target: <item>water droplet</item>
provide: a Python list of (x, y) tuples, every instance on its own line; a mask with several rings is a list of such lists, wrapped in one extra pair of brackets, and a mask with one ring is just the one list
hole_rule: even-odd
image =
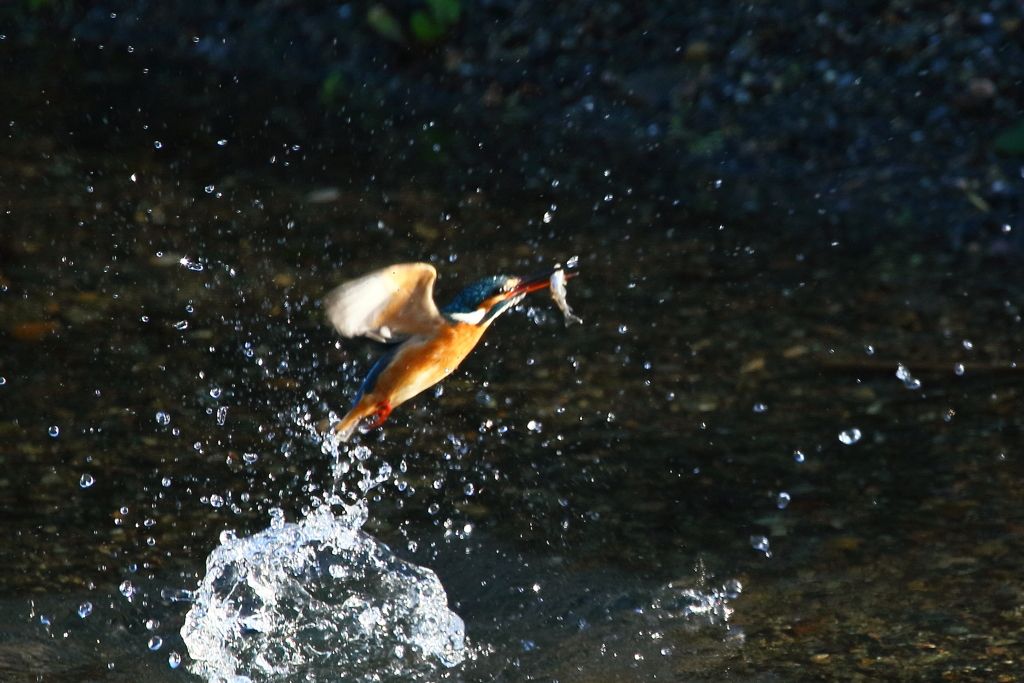
[(93, 475), (86, 473), (81, 476), (79, 484), (81, 488), (88, 488), (92, 486), (95, 482)]
[(160, 141), (154, 141), (154, 146), (156, 149), (160, 149), (163, 147), (163, 143)]
[(972, 350), (974, 347), (972, 342), (968, 340), (963, 340), (962, 345), (963, 343), (963, 347), (967, 350)]
[(77, 611), (78, 615), (83, 619), (87, 617), (92, 613), (93, 609), (92, 603), (87, 601), (82, 603), (79, 607)]
[(228, 406), (222, 406), (217, 409), (216, 414), (216, 421), (219, 426), (223, 426), (226, 422), (228, 411)]
[(220, 146), (225, 146), (229, 143), (227, 139), (221, 139), (217, 141), (217, 145)]
[(962, 376), (965, 371), (964, 365), (959, 363), (954, 365), (954, 371), (957, 376)]
[(756, 413), (763, 413), (768, 410), (768, 406), (762, 403), (758, 403), (753, 406), (753, 411)]
[(623, 324), (618, 327), (618, 331), (620, 334), (624, 334), (628, 331), (628, 327), (627, 326)]
[(739, 597), (743, 590), (742, 583), (736, 579), (729, 579), (723, 583), (723, 589), (725, 592), (725, 597), (732, 599)]
[(159, 636), (155, 635), (149, 639), (148, 644), (148, 648), (152, 651), (158, 650), (162, 647), (163, 643), (163, 639)]
[(171, 669), (175, 669), (179, 667), (181, 663), (181, 656), (176, 652), (171, 652), (168, 657), (168, 663)]
[(805, 456), (800, 450), (796, 450), (793, 452), (793, 456), (796, 462), (801, 463), (805, 461)]
[(188, 322), (183, 320), (184, 321), (179, 321), (173, 324), (173, 327), (178, 330), (185, 330), (188, 326)]
[(465, 496), (470, 496), (474, 495), (475, 491), (475, 486), (471, 483), (466, 483), (463, 490)]
[(435, 515), (439, 513), (440, 507), (438, 503), (432, 503), (428, 508), (428, 513), (431, 515)]
[(214, 388), (210, 389), (209, 393), (211, 397), (216, 399), (220, 397), (222, 393), (222, 389), (214, 387), (216, 388)]
[(242, 457), (244, 463), (248, 465), (255, 463), (258, 459), (258, 455), (254, 453), (244, 453)]
[(769, 540), (766, 536), (760, 535), (752, 535), (750, 538), (750, 544), (755, 549), (764, 552), (766, 557), (771, 557), (770, 545)]
[(161, 599), (171, 602), (194, 602), (196, 598), (195, 593), (186, 589), (181, 589), (163, 588), (160, 592)]
[(537, 422), (538, 421), (531, 420), (527, 425), (528, 430), (534, 432), (542, 432), (542, 427), (541, 423)]
[(60, 431), (58, 426), (51, 426), (48, 428), (48, 432), (49, 436), (53, 437), (57, 437), (59, 435), (59, 431)]
[(162, 486), (166, 488), (171, 486), (172, 484), (172, 479), (169, 477), (164, 477), (161, 481)]
[(130, 600), (131, 600), (135, 590), (131, 582), (125, 579), (119, 586), (119, 590), (122, 595)]
[(841, 432), (838, 437), (843, 444), (850, 445), (858, 442), (862, 438), (862, 433), (859, 429), (853, 428)]
[(915, 390), (921, 388), (921, 382), (913, 377), (908, 369), (902, 364), (898, 364), (896, 375), (899, 379), (903, 381), (904, 385), (907, 389)]
[(283, 510), (279, 508), (272, 508), (269, 512), (271, 518), (270, 527), (273, 529), (279, 530), (284, 528), (286, 522)]
[(153, 631), (159, 628), (160, 622), (156, 619), (150, 618), (145, 621), (145, 628), (150, 631)]
[(219, 508), (223, 506), (225, 501), (223, 497), (217, 494), (214, 494), (210, 496), (209, 502), (211, 506), (215, 508)]
[(204, 188), (206, 193), (208, 194), (212, 194), (215, 190), (215, 186), (213, 185), (209, 185)]
[(0, 376), (0, 386), (1, 386), (5, 385), (7, 381), (5, 377)]
[(875, 351), (874, 347), (871, 345), (865, 345), (864, 349), (867, 355), (874, 355)]
[(791, 501), (791, 495), (785, 492), (782, 492), (777, 495), (776, 502), (778, 509), (785, 509)]

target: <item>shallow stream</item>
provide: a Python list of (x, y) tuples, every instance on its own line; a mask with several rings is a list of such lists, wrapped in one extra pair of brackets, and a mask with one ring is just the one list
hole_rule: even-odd
[[(643, 191), (644, 169), (608, 166), (606, 186), (544, 177), (542, 187), (473, 181), (453, 156), (346, 160), (273, 126), (250, 142), (191, 110), (130, 115), (134, 93), (112, 103), (124, 131), (78, 118), (83, 102), (26, 79), (10, 86), (23, 105), (0, 143), (0, 514), (0, 678), (6, 681), (184, 681), (194, 663), (180, 633), (209, 556), (229, 529), (240, 539), (269, 529), (274, 508), (295, 524), (331, 492), (368, 505), (365, 531), (404, 561), (435, 571), (466, 632), (465, 660), (449, 668), (434, 664), (416, 675), (465, 681), (510, 680), (1017, 680), (1024, 624), (1021, 343), (1022, 288), (1016, 263), (978, 251), (925, 250), (899, 239), (854, 251), (834, 225), (777, 207), (739, 220), (732, 211), (697, 213), (671, 196)], [(575, 255), (581, 264), (568, 298), (585, 323), (568, 327), (546, 293), (534, 294), (498, 321), (452, 379), (410, 403), (336, 459), (319, 440), (314, 425), (345, 409), (380, 350), (370, 342), (340, 341), (325, 320), (319, 298), (335, 284), (391, 263), (423, 259), (437, 265), (441, 302), (485, 274), (526, 274)], [(192, 140), (162, 138), (161, 123), (181, 128), (212, 126)]]

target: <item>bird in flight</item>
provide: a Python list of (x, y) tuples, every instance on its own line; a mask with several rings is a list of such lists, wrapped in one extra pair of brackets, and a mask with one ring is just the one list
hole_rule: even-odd
[(343, 337), (363, 336), (392, 346), (377, 362), (362, 383), (352, 408), (332, 429), (341, 441), (348, 441), (365, 418), (374, 418), (366, 430), (380, 426), (395, 408), (434, 385), (452, 373), (476, 345), (490, 324), (501, 314), (515, 305), (528, 293), (550, 286), (554, 278), (564, 302), (564, 278), (576, 273), (565, 274), (561, 266), (524, 277), (497, 275), (479, 280), (465, 289), (448, 305), (439, 309), (434, 302), (433, 288), (438, 273), (429, 263), (406, 263), (389, 266), (337, 287), (324, 298), (324, 305), (331, 323)]

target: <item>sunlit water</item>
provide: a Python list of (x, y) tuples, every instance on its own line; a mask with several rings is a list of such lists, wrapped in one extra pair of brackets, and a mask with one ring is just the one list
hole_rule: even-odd
[(385, 546), (360, 530), (366, 518), (365, 505), (345, 507), (337, 518), (325, 502), (298, 523), (285, 523), (282, 510), (274, 510), (271, 528), (245, 539), (225, 532), (218, 547), (207, 560), (207, 570), (181, 632), (193, 662), (191, 671), (209, 680), (244, 681), (361, 681), (416, 680), (433, 672), (437, 664), (452, 668), (463, 661), (465, 648), (463, 620), (449, 610), (444, 590), (433, 571), (400, 560)]

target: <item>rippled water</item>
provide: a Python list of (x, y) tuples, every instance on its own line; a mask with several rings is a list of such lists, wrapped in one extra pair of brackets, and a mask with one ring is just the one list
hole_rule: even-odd
[[(266, 530), (272, 508), (297, 521), (327, 492), (367, 504), (366, 532), (406, 562), (434, 571), (464, 626), (472, 656), (446, 672), (457, 680), (819, 679), (843, 677), (971, 680), (1014, 676), (1022, 617), (1020, 415), (1021, 292), (1014, 264), (975, 252), (909, 251), (898, 242), (851, 254), (840, 234), (780, 210), (740, 221), (696, 213), (642, 184), (643, 169), (615, 168), (631, 194), (564, 182), (550, 190), (468, 182), (459, 190), (431, 179), (460, 172), (456, 163), (347, 169), (343, 161), (294, 149), (288, 132), (267, 133), (295, 164), (286, 168), (265, 158), (220, 157), (217, 143), (127, 144), (112, 151), (28, 122), (1, 141), (7, 190), (0, 243), (0, 508), (3, 512), (0, 623), (0, 678), (7, 680), (187, 680), (192, 660), (179, 632), (225, 529), (244, 539)], [(547, 295), (533, 295), (497, 322), (456, 375), (401, 409), (343, 458), (322, 447), (312, 427), (345, 409), (379, 351), (370, 343), (339, 341), (324, 319), (318, 298), (336, 283), (392, 262), (429, 259), (440, 270), (439, 298), (450, 299), (466, 283), (493, 272), (525, 273), (579, 254), (579, 276), (568, 283), (570, 301), (585, 323), (568, 327)]]

